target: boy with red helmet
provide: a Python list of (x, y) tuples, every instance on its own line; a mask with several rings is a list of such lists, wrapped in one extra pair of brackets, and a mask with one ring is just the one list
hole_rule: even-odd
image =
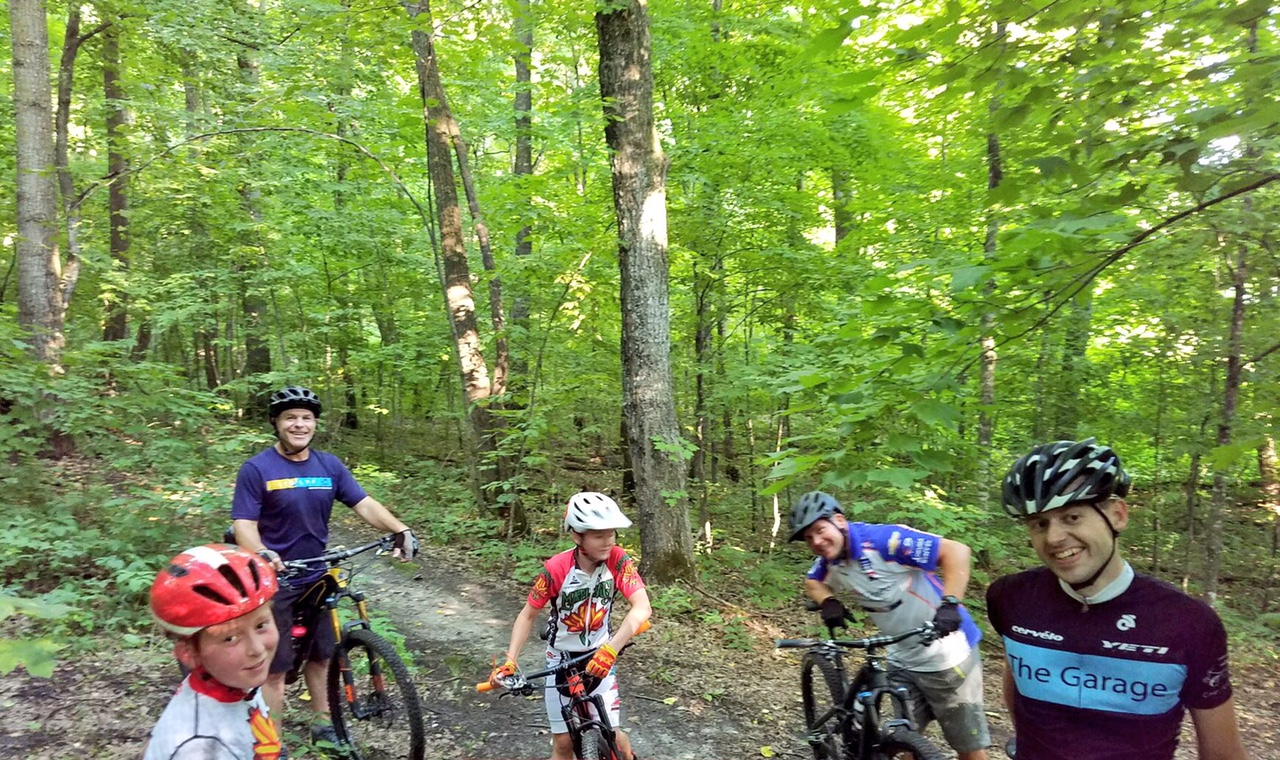
[(152, 615), (174, 641), (175, 656), (190, 672), (157, 722), (144, 755), (144, 760), (276, 760), (283, 757), (280, 741), (259, 688), (265, 683), (279, 639), (270, 603), (278, 588), (275, 572), (264, 559), (229, 545), (215, 544), (191, 548), (175, 557), (156, 577), (150, 593)]

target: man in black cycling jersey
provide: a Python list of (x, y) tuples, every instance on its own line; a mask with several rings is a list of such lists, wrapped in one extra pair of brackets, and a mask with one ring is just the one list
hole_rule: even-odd
[[(418, 543), (412, 532), (385, 507), (362, 489), (343, 462), (333, 454), (310, 448), (323, 407), (317, 395), (306, 387), (288, 386), (271, 394), (268, 412), (278, 442), (243, 463), (237, 478), (232, 505), (233, 526), (237, 545), (265, 557), (276, 570), (284, 570), (282, 561), (315, 557), (325, 552), (329, 534), (329, 524), (334, 502), (339, 500), (375, 529), (397, 533), (394, 554), (408, 561), (418, 552)], [(334, 649), (333, 635), (318, 605), (307, 611), (306, 640), (300, 645), (307, 661), (302, 671), (311, 697), (310, 706), (314, 714), (312, 739), (338, 744), (330, 716), (325, 679)], [(286, 674), (293, 666), (292, 628), (297, 604), (313, 582), (325, 572), (319, 566), (310, 575), (295, 577), (284, 583), (274, 603), (275, 617), (281, 640), (263, 691), (273, 716), (282, 717)]]
[(1118, 549), (1118, 538), (1130, 519), (1127, 496), (1130, 480), (1115, 452), (1090, 438), (1081, 442), (1063, 441), (1037, 446), (1015, 463), (1004, 480), (1002, 500), (1006, 513), (1025, 522), (1034, 548), (1044, 566), (994, 581), (987, 591), (988, 617), (1005, 644), (1004, 698), (1015, 722), (1018, 760), (1078, 760), (1085, 757), (1115, 760), (1172, 760), (1184, 711), (1190, 709), (1201, 760), (1245, 760), (1247, 756), (1239, 737), (1229, 677), (1226, 633), (1214, 609), (1162, 581), (1133, 571)]

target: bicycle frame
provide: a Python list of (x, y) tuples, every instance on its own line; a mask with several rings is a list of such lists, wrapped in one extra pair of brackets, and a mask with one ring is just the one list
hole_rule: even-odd
[[(351, 572), (339, 563), (370, 550), (377, 549), (380, 555), (390, 546), (391, 535), (356, 548), (328, 553), (314, 558), (284, 562), (287, 570), (303, 571), (317, 564), (329, 565), (324, 574), (312, 583), (298, 601), (293, 634), (293, 664), (286, 680), (293, 683), (304, 665), (302, 647), (306, 632), (301, 624), (310, 610), (321, 606), (327, 615), (336, 646), (335, 656), (338, 656), (344, 638), (349, 631), (356, 628), (371, 629), (370, 617), (363, 593), (350, 587)], [(341, 602), (346, 599), (354, 604), (356, 618), (344, 624), (340, 611)], [(349, 691), (354, 686), (346, 662), (342, 667), (344, 684)]]
[[(834, 705), (817, 717), (808, 728), (811, 742), (818, 740), (818, 730), (833, 723), (847, 748), (851, 748), (857, 735), (855, 758), (868, 758), (889, 734), (899, 729), (916, 730), (910, 711), (907, 688), (890, 684), (887, 656), (876, 651), (913, 637), (932, 635), (932, 623), (900, 634), (847, 640), (782, 639), (775, 644), (779, 648), (808, 648), (831, 664), (841, 684), (848, 684), (838, 705)], [(862, 649), (866, 651), (865, 659), (851, 682), (846, 677), (844, 662), (845, 650)], [(882, 719), (885, 696), (889, 697), (890, 718)]]

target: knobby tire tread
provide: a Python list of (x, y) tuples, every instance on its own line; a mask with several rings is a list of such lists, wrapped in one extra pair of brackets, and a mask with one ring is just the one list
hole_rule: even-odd
[(579, 760), (609, 760), (609, 752), (602, 732), (599, 727), (593, 726), (584, 730), (580, 736)]
[(875, 760), (948, 760), (952, 756), (941, 749), (930, 740), (915, 731), (899, 730), (893, 732), (882, 740), (878, 749), (874, 756)]
[[(328, 676), (328, 690), (331, 717), (338, 736), (347, 744), (346, 760), (367, 760), (371, 757), (381, 758), (385, 755), (369, 753), (356, 746), (348, 726), (355, 718), (345, 711), (347, 706), (340, 661), (344, 654), (352, 662), (368, 662), (373, 657), (380, 659), (384, 668), (389, 669), (394, 681), (390, 686), (399, 693), (391, 695), (393, 699), (398, 699), (396, 725), (406, 724), (411, 736), (407, 753), (393, 755), (411, 760), (424, 760), (425, 746), (425, 734), (422, 704), (407, 667), (391, 643), (367, 629), (352, 629), (345, 637), (341, 648), (331, 661)], [(356, 687), (372, 690), (372, 683), (361, 683), (358, 676)]]
[[(804, 656), (802, 666), (802, 698), (806, 729), (811, 729), (818, 718), (831, 706), (841, 705), (845, 699), (846, 687), (833, 663), (824, 657), (808, 651)], [(816, 760), (844, 760), (848, 750), (834, 723), (829, 721), (826, 725), (832, 735), (823, 745), (811, 746)]]

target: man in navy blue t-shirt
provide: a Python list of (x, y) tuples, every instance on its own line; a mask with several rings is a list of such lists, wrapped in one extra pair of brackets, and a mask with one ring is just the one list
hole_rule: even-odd
[[(395, 555), (407, 561), (417, 553), (419, 543), (405, 524), (364, 491), (338, 457), (310, 447), (322, 409), (320, 399), (308, 388), (289, 386), (271, 394), (268, 414), (278, 442), (243, 463), (238, 475), (233, 499), (232, 516), (237, 545), (266, 557), (278, 571), (283, 569), (282, 561), (314, 557), (325, 552), (329, 534), (329, 522), (335, 500), (344, 503), (371, 526), (382, 531), (397, 533)], [(313, 739), (338, 743), (329, 718), (326, 676), (335, 643), (320, 619), (321, 608), (314, 608), (306, 625), (308, 641), (302, 646), (308, 657), (303, 672), (316, 716), (312, 729)], [(292, 667), (292, 628), (298, 600), (323, 570), (319, 568), (313, 576), (283, 584), (273, 607), (281, 639), (263, 693), (272, 715), (283, 715), (285, 675)]]
[(1016, 462), (1004, 480), (1003, 503), (1007, 513), (1026, 522), (1033, 547), (1045, 566), (998, 579), (987, 589), (988, 617), (1005, 646), (1004, 698), (1015, 722), (1018, 760), (1172, 760), (1184, 712), (1190, 710), (1201, 760), (1246, 760), (1234, 713), (1225, 628), (1212, 608), (1162, 581), (1133, 571), (1118, 551), (1118, 536), (1128, 523), (1127, 493), (1130, 481), (1114, 451), (1089, 439), (1079, 442), (1061, 441), (1036, 447)]

